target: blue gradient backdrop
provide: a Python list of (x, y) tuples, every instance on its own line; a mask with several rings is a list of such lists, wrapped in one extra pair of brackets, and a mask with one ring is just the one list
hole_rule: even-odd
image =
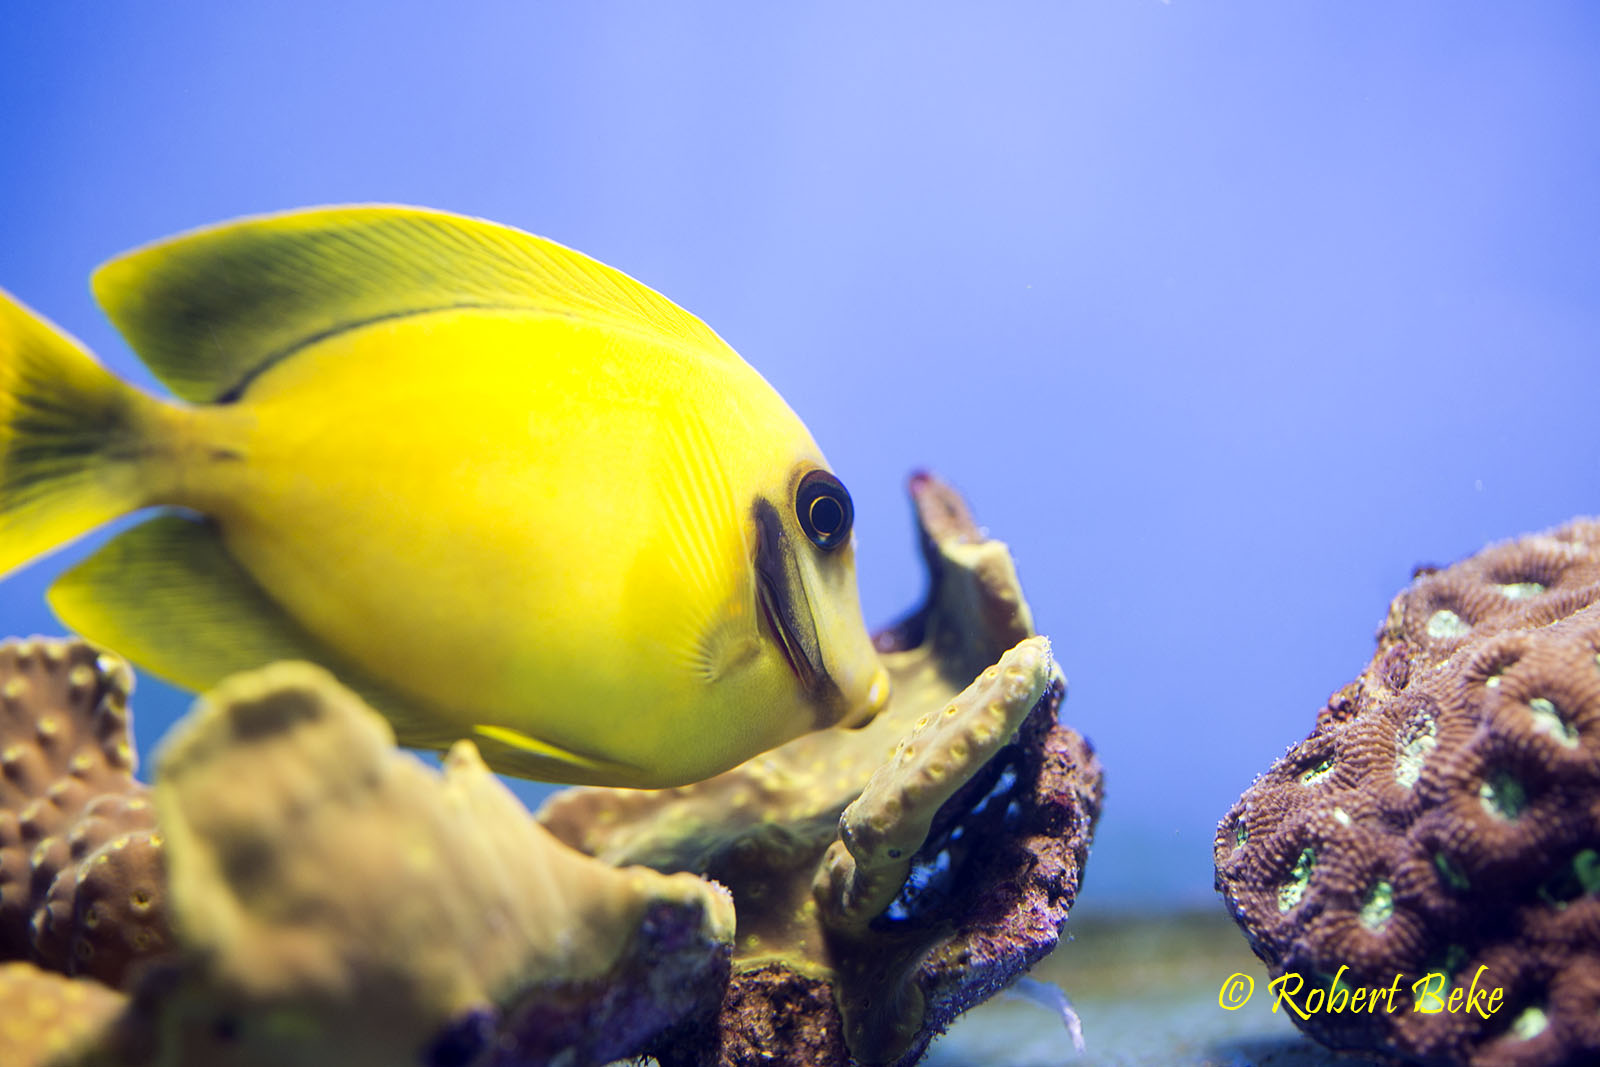
[[(554, 237), (632, 273), (702, 316), (765, 374), (801, 413), (856, 497), (864, 610), (876, 626), (911, 606), (923, 592), (902, 479), (926, 465), (964, 489), (984, 524), (1012, 545), (1034, 609), (1072, 679), (1066, 717), (1094, 739), (1109, 771), (1109, 793), (1082, 904), (1093, 910), (1210, 901), (1212, 827), (1238, 793), (1307, 727), (1323, 698), (1363, 667), (1388, 601), (1420, 561), (1452, 561), (1486, 543), (1600, 509), (1600, 15), (1592, 4), (1260, 2), (929, 4), (130, 3), (8, 3), (0, 24), (0, 283), (80, 337), (123, 375), (150, 383), (88, 295), (91, 267), (134, 244), (244, 213), (339, 201), (402, 201), (482, 215)], [(101, 534), (0, 583), (0, 633), (58, 632), (41, 599), (47, 582)], [(188, 699), (145, 678), (135, 699), (144, 755)]]

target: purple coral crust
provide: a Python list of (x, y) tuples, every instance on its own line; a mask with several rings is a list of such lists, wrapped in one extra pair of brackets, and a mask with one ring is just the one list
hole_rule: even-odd
[[(1393, 602), (1367, 671), (1331, 697), (1308, 738), (1294, 746), (1240, 798), (1219, 826), (1215, 847), (1217, 889), (1274, 978), (1293, 971), (1326, 987), (1342, 965), (1346, 986), (1387, 986), (1404, 974), (1394, 1012), (1292, 1016), (1303, 1030), (1333, 1047), (1428, 1063), (1551, 1064), (1600, 1061), (1600, 521), (1576, 521), (1552, 532), (1494, 546), (1444, 571), (1425, 567)], [(1450, 987), (1468, 987), (1483, 966), (1479, 987), (1504, 988), (1504, 1005), (1491, 1014), (1414, 1012), (1410, 983), (1435, 970), (1449, 976)]]
[(29, 960), (64, 974), (93, 977), (116, 988), (124, 985), (133, 965), (170, 947), (161, 845), (146, 787), (134, 780), (127, 700), (133, 677), (124, 663), (79, 640), (33, 639), (0, 643), (0, 960)]
[(590, 983), (552, 983), (530, 989), (506, 1011), (486, 1057), (472, 1062), (480, 1067), (512, 1067), (542, 1063), (603, 1064), (636, 1056), (640, 1049), (667, 1033), (701, 1026), (715, 1014), (731, 968), (731, 949), (725, 945), (705, 948), (700, 909), (677, 904), (655, 903), (646, 912), (624, 959), (606, 977)]
[(851, 1062), (830, 982), (802, 975), (779, 963), (736, 973), (726, 987), (718, 1014), (667, 1033), (652, 1051), (662, 1067), (730, 1067), (748, 1065), (792, 1064), (801, 1067), (812, 1065), (843, 1065)]
[[(923, 964), (915, 977), (927, 1001), (923, 1030), (899, 1064), (916, 1063), (932, 1038), (946, 1029), (961, 1013), (999, 992), (1051, 951), (1077, 895), (1103, 793), (1102, 773), (1089, 741), (1055, 721), (1065, 689), (1058, 682), (1025, 721), (1014, 743), (1018, 784), (1011, 794), (1021, 801), (1013, 815), (1005, 804), (990, 807), (992, 828), (967, 825), (964, 830), (984, 843), (966, 862), (983, 875), (967, 883), (946, 909), (958, 924), (951, 940)], [(980, 797), (957, 795), (947, 807), (957, 812), (969, 811)], [(983, 781), (980, 777), (966, 788), (974, 793)], [(937, 828), (930, 842), (942, 840)]]

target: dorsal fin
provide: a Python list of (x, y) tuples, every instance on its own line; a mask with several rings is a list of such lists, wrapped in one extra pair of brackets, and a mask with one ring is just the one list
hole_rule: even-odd
[(711, 357), (738, 358), (707, 325), (657, 293), (616, 270), (551, 241), (487, 221), (419, 208), (375, 205), (318, 208), (250, 218), (195, 231), (137, 249), (103, 265), (92, 278), (97, 300), (154, 374), (178, 396), (193, 403), (234, 399), (264, 370), (317, 340), (375, 321), (459, 307), (529, 310), (690, 345)]

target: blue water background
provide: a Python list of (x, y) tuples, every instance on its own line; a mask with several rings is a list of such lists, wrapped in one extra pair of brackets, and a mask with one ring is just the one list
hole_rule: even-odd
[[(1086, 909), (1209, 901), (1214, 822), (1369, 656), (1374, 630), (1416, 563), (1453, 561), (1488, 542), (1600, 510), (1600, 11), (1591, 3), (1125, 2), (1013, 4), (95, 3), (9, 3), (0, 33), (0, 283), (78, 335), (121, 374), (152, 384), (91, 301), (90, 268), (134, 244), (244, 213), (338, 201), (407, 201), (485, 216), (553, 237), (628, 271), (703, 317), (766, 375), (800, 412), (856, 498), (863, 607), (873, 625), (889, 622), (923, 593), (902, 482), (918, 466), (940, 471), (966, 493), (983, 523), (1011, 545), (1041, 630), (1051, 635), (1072, 684), (1065, 716), (1094, 740), (1109, 772), (1108, 798), (1082, 901)], [(58, 632), (41, 596), (52, 576), (105, 537), (99, 534), (0, 583), (0, 633)], [(143, 757), (189, 698), (146, 678), (135, 697)]]

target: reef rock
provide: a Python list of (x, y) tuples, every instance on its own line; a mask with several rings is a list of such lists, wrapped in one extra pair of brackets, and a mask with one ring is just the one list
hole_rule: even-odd
[(1087, 742), (1056, 720), (1065, 685), (1045, 640), (1035, 635), (1006, 546), (982, 536), (955, 491), (925, 474), (910, 482), (932, 586), (924, 608), (876, 638), (895, 685), (891, 705), (866, 727), (812, 733), (701, 784), (659, 791), (577, 788), (552, 796), (538, 816), (562, 840), (611, 864), (633, 863), (712, 878), (732, 890), (737, 915), (734, 972), (718, 1018), (709, 1025), (684, 1027), (651, 1049), (663, 1065), (912, 1063), (958, 1014), (1008, 985), (1052, 949), (1077, 892), (1101, 798), (1101, 770)]
[[(1431, 1064), (1518, 1065), (1600, 1062), (1600, 521), (1579, 521), (1545, 534), (1494, 546), (1446, 570), (1420, 569), (1411, 586), (1393, 601), (1371, 666), (1319, 711), (1314, 730), (1247, 790), (1219, 825), (1215, 848), (1217, 889), (1275, 979), (1286, 975), (1309, 1019), (1290, 1013), (1302, 1029), (1330, 1046)], [(1328, 1010), (1362, 987), (1389, 989), (1398, 977), (1398, 993), (1373, 1011)]]
[(83, 641), (38, 638), (0, 643), (0, 960), (27, 960), (66, 975), (87, 975), (116, 988), (124, 985), (137, 963), (170, 951), (161, 840), (147, 787), (135, 780), (127, 703), (133, 674), (120, 658), (99, 652)]

